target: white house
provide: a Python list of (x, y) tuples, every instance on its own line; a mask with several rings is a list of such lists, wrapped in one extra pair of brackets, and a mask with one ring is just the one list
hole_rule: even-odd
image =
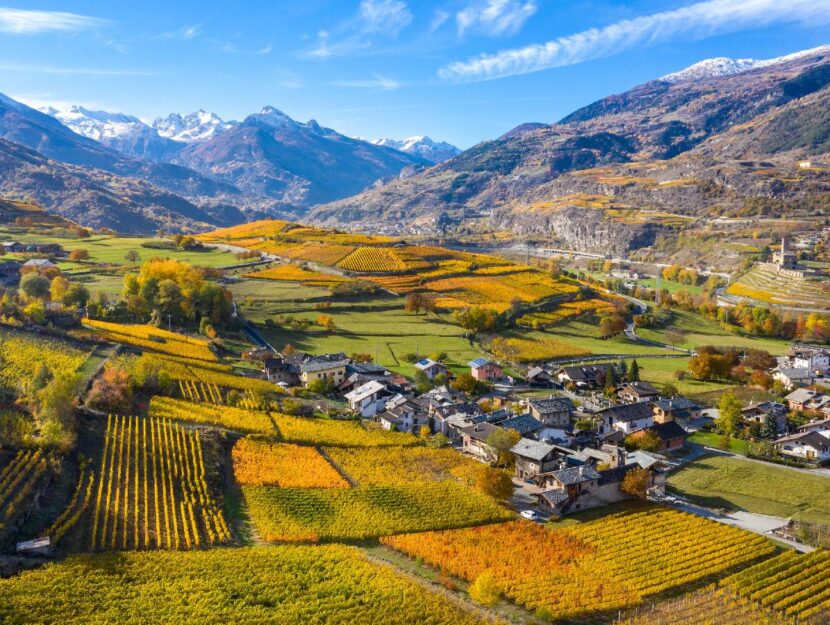
[(813, 384), (815, 377), (811, 370), (804, 368), (799, 368), (779, 367), (773, 374), (773, 379), (781, 382), (787, 390), (792, 390), (801, 386), (808, 386)]
[(605, 409), (595, 414), (601, 418), (599, 434), (605, 434), (615, 430), (627, 435), (654, 426), (654, 414), (651, 404), (639, 402), (639, 403), (626, 404)]
[(379, 412), (384, 410), (387, 399), (391, 394), (383, 383), (373, 380), (344, 395), (352, 411), (364, 418), (370, 418), (375, 416)]
[(782, 455), (818, 462), (825, 462), (830, 460), (830, 438), (824, 434), (830, 435), (830, 431), (825, 430), (821, 432), (809, 431), (800, 433), (784, 437), (775, 441), (775, 446)]
[(821, 376), (826, 374), (830, 369), (830, 350), (818, 348), (799, 346), (791, 351), (789, 359), (793, 368), (799, 368), (806, 369), (815, 374)]
[(416, 370), (421, 371), (426, 375), (429, 380), (434, 380), (439, 375), (447, 375), (448, 371), (445, 365), (429, 358), (425, 358), (415, 363)]

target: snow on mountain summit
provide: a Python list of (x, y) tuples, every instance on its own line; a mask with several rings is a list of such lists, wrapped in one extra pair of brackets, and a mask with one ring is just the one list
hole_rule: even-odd
[(199, 109), (198, 111), (184, 115), (176, 113), (171, 114), (164, 118), (157, 118), (153, 123), (153, 127), (160, 136), (179, 142), (188, 143), (206, 141), (236, 124), (232, 122), (225, 122), (216, 114)]
[(830, 45), (825, 45), (770, 59), (733, 59), (726, 57), (720, 57), (702, 60), (682, 70), (665, 75), (658, 80), (673, 83), (734, 75), (754, 69), (766, 67), (791, 61), (810, 56), (830, 55)]
[(453, 157), (460, 153), (460, 149), (446, 142), (435, 142), (429, 137), (425, 135), (419, 135), (400, 140), (385, 138), (371, 141), (372, 144), (392, 148), (411, 155), (417, 156), (434, 163), (438, 163)]

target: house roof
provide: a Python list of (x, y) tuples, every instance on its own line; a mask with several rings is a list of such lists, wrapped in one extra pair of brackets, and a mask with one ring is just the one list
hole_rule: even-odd
[(386, 375), (390, 373), (384, 366), (371, 363), (366, 363), (350, 362), (346, 367), (352, 372), (364, 375)]
[(653, 431), (664, 441), (681, 437), (685, 437), (687, 433), (676, 421), (669, 421), (665, 423), (655, 424), (651, 427), (649, 429)]
[(316, 360), (300, 364), (299, 368), (301, 372), (314, 372), (338, 368), (344, 367), (350, 361), (346, 359), (344, 360)]
[(562, 489), (551, 489), (538, 494), (541, 497), (553, 507), (568, 501), (569, 497), (567, 493)]
[(620, 387), (620, 391), (624, 391), (639, 396), (655, 396), (659, 395), (659, 391), (650, 383), (643, 381), (634, 381), (623, 385)]
[(54, 264), (48, 259), (30, 259), (24, 263), (24, 266), (53, 266)]
[(805, 368), (795, 368), (779, 367), (777, 372), (791, 380), (804, 379), (812, 379), (813, 375), (809, 369)]
[(541, 414), (552, 414), (567, 411), (574, 411), (574, 406), (572, 402), (569, 398), (559, 397), (554, 398), (542, 399), (530, 399), (527, 404), (532, 407)]
[(429, 358), (425, 358), (415, 363), (415, 367), (420, 370), (426, 370), (432, 368), (436, 366), (444, 367), (444, 365), (436, 361)]
[(800, 431), (802, 430), (819, 429), (830, 429), (830, 418), (826, 418), (821, 420), (815, 420), (797, 427), (796, 429)]
[(542, 374), (547, 374), (547, 371), (541, 367), (535, 366), (528, 371), (527, 376), (528, 379), (536, 377)]
[(523, 435), (537, 431), (544, 426), (542, 423), (529, 414), (525, 414), (503, 420), (500, 424), (503, 428), (514, 430)]
[(525, 438), (523, 438), (512, 447), (510, 451), (516, 455), (538, 461), (540, 461), (556, 449), (554, 446), (546, 443)]
[(599, 485), (622, 482), (626, 474), (630, 471), (640, 466), (636, 463), (632, 463), (617, 467), (613, 467), (599, 472)]
[(787, 436), (786, 436), (776, 440), (775, 443), (796, 442), (805, 446), (810, 446), (817, 449), (828, 447), (830, 447), (830, 439), (814, 431), (810, 431)]
[(487, 422), (483, 423), (476, 423), (459, 429), (461, 433), (477, 440), (484, 441), (495, 431), (501, 430), (502, 429)]
[(600, 371), (599, 368), (592, 366), (567, 366), (560, 369), (557, 373), (566, 375), (571, 381), (594, 381)]
[(656, 401), (653, 405), (666, 412), (671, 412), (697, 409), (701, 406), (689, 398), (678, 396), (680, 397), (667, 398), (663, 398)]
[(478, 357), (467, 364), (472, 368), (480, 368), (488, 364), (497, 364), (486, 358), (482, 357)]
[(601, 410), (597, 414), (604, 417), (607, 416), (613, 421), (624, 422), (630, 422), (651, 417), (654, 415), (650, 404), (646, 403), (634, 403), (615, 406)]
[(772, 413), (785, 414), (787, 411), (787, 406), (777, 402), (767, 401), (756, 404), (752, 404), (742, 409), (742, 413), (756, 411), (767, 414)]
[(819, 392), (809, 389), (800, 388), (795, 390), (789, 394), (785, 396), (785, 400), (789, 402), (799, 403), (803, 403), (812, 399), (821, 394)]
[(564, 485), (573, 485), (588, 481), (599, 480), (601, 476), (594, 468), (589, 465), (578, 465), (580, 466), (570, 467), (548, 473), (555, 479)]
[(381, 391), (387, 389), (385, 385), (375, 380), (368, 382), (348, 393), (343, 396), (351, 402), (361, 401)]

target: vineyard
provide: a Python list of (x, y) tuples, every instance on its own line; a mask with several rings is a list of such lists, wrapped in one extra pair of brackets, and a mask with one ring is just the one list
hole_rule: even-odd
[(550, 336), (538, 339), (529, 339), (513, 337), (507, 338), (496, 337), (491, 344), (491, 350), (497, 358), (521, 363), (530, 362), (537, 362), (564, 357), (575, 357), (589, 354), (590, 351), (567, 341)]
[(667, 592), (680, 592), (693, 585), (771, 555), (776, 550), (765, 538), (688, 514), (667, 509), (648, 508), (638, 511), (622, 513), (565, 529), (549, 530), (537, 524), (522, 521), (467, 529), (392, 536), (381, 539), (386, 545), (472, 582), (485, 572), (492, 574), (501, 593), (531, 610), (544, 612), (555, 618), (580, 618), (592, 612), (611, 612), (636, 606), (648, 598)]
[(230, 533), (219, 507), (210, 492), (206, 483), (201, 441), (198, 432), (184, 429), (168, 420), (123, 416), (109, 416), (100, 467), (100, 475), (90, 516), (89, 547), (92, 551), (160, 548), (171, 549), (193, 548), (230, 541)]
[(243, 492), (255, 526), (260, 536), (269, 541), (304, 542), (322, 541), (361, 541), (398, 533), (468, 526), (513, 518), (513, 512), (497, 504), (491, 499), (451, 482), (421, 482), (405, 485), (379, 487), (369, 486), (352, 489), (304, 489), (243, 486)]
[(798, 618), (798, 622), (806, 624), (811, 622), (811, 618), (821, 617), (823, 623), (830, 612), (830, 553), (821, 549), (805, 555), (799, 555), (793, 552), (787, 552), (742, 571), (723, 581), (721, 586), (757, 603), (785, 619)]
[(42, 450), (20, 451), (14, 457), (0, 472), (0, 544), (6, 539), (6, 531), (18, 516), (25, 511), (24, 504), (35, 488), (47, 469), (47, 459)]
[(52, 337), (42, 337), (6, 329), (0, 329), (0, 385), (9, 388), (16, 388), (33, 377), (37, 367), (44, 364), (52, 373), (65, 372), (72, 372), (82, 365), (87, 358), (88, 353), (65, 341)]
[(410, 434), (398, 433), (380, 429), (369, 429), (363, 423), (356, 421), (347, 421), (328, 419), (312, 419), (272, 413), (275, 422), (280, 435), (284, 441), (294, 443), (315, 444), (338, 447), (377, 447), (419, 445), (418, 439)]
[(460, 454), (456, 450), (449, 448), (437, 449), (419, 446), (415, 447), (369, 448), (326, 448), (327, 452), (334, 462), (345, 471), (348, 476), (362, 486), (386, 486), (405, 485), (420, 482), (429, 482), (456, 479), (452, 472), (460, 467), (481, 467), (479, 463)]
[(392, 249), (377, 247), (360, 247), (338, 262), (337, 266), (345, 270), (354, 272), (381, 273), (389, 273), (406, 271), (407, 267), (395, 253)]
[(238, 441), (233, 447), (232, 454), (234, 474), (238, 482), (243, 485), (276, 486), (284, 488), (348, 488), (349, 485), (315, 448), (282, 443), (273, 443), (245, 438)]
[(555, 311), (547, 312), (529, 313), (517, 319), (517, 324), (537, 329), (546, 328), (568, 320), (575, 319), (587, 313), (591, 313), (598, 316), (614, 313), (616, 309), (613, 304), (604, 300), (593, 299), (565, 302), (559, 305)]
[(8, 579), (0, 579), (0, 621), (5, 625), (87, 623), (122, 623), (129, 614), (144, 623), (177, 623), (199, 625), (224, 625), (230, 623), (286, 625), (305, 623), (336, 623), (358, 625), (410, 625), (417, 622), (432, 625), (477, 625), (487, 621), (485, 616), (470, 611), (385, 566), (372, 563), (355, 548), (334, 546), (281, 546), (182, 552), (139, 552), (75, 556), (58, 563)]
[(56, 546), (61, 540), (77, 523), (87, 510), (92, 497), (95, 480), (95, 475), (93, 470), (84, 464), (81, 468), (79, 479), (70, 501), (66, 508), (45, 533), (51, 540), (51, 546)]
[(201, 402), (213, 404), (222, 404), (223, 402), (221, 391), (215, 383), (211, 383), (195, 382), (191, 380), (178, 380), (179, 389), (183, 399), (194, 402)]
[(274, 434), (273, 422), (267, 413), (247, 410), (228, 406), (193, 402), (161, 396), (153, 396), (150, 403), (149, 414), (152, 418), (198, 423), (222, 427), (248, 433), (257, 433)]
[(210, 361), (216, 361), (217, 357), (211, 350), (207, 341), (164, 330), (150, 325), (130, 324), (121, 324), (89, 319), (85, 319), (84, 324), (100, 333), (105, 339), (114, 342), (126, 344), (179, 357), (197, 360)]
[(249, 392), (276, 393), (282, 392), (280, 388), (266, 380), (238, 375), (234, 375), (232, 367), (226, 364), (190, 360), (169, 355), (153, 354), (145, 353), (142, 357), (155, 363), (166, 371), (174, 381), (191, 381), (222, 388)]
[(259, 279), (298, 282), (309, 286), (330, 287), (348, 281), (348, 279), (338, 275), (324, 273), (302, 268), (292, 264), (279, 265), (279, 266), (245, 274), (245, 277)]

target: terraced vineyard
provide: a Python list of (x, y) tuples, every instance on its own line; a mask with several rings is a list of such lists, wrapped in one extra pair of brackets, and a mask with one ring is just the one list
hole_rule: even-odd
[(0, 544), (6, 539), (6, 532), (17, 518), (26, 511), (25, 503), (37, 485), (41, 477), (47, 471), (47, 460), (43, 450), (19, 451), (8, 464), (0, 470)]
[(763, 537), (674, 510), (654, 508), (624, 513), (565, 529), (549, 530), (537, 524), (523, 521), (465, 529), (392, 536), (381, 540), (387, 545), (471, 582), (486, 572), (492, 575), (500, 592), (521, 605), (556, 619), (581, 619), (593, 613), (611, 612), (639, 605), (650, 597), (669, 591), (677, 591), (774, 554), (775, 548)]
[(155, 351), (177, 357), (213, 362), (217, 361), (217, 357), (211, 350), (207, 341), (164, 330), (150, 325), (132, 324), (122, 324), (90, 319), (85, 319), (84, 324), (102, 334), (104, 338), (111, 341), (131, 345), (152, 351)]
[(830, 310), (830, 289), (824, 288), (827, 282), (823, 283), (816, 279), (802, 279), (779, 273), (770, 265), (763, 263), (759, 263), (753, 269), (742, 276), (726, 290), (728, 294), (751, 299), (764, 303), (793, 307), (824, 309)]
[(32, 378), (37, 367), (44, 364), (52, 373), (74, 372), (87, 358), (88, 352), (66, 341), (50, 336), (39, 336), (5, 328), (0, 330), (0, 385), (9, 388), (16, 388), (22, 383)]
[(206, 483), (201, 442), (198, 433), (162, 419), (125, 416), (109, 416), (95, 498), (90, 515), (89, 546), (90, 551), (161, 548), (168, 549), (184, 549), (227, 542), (231, 536), (219, 506), (211, 494)]

